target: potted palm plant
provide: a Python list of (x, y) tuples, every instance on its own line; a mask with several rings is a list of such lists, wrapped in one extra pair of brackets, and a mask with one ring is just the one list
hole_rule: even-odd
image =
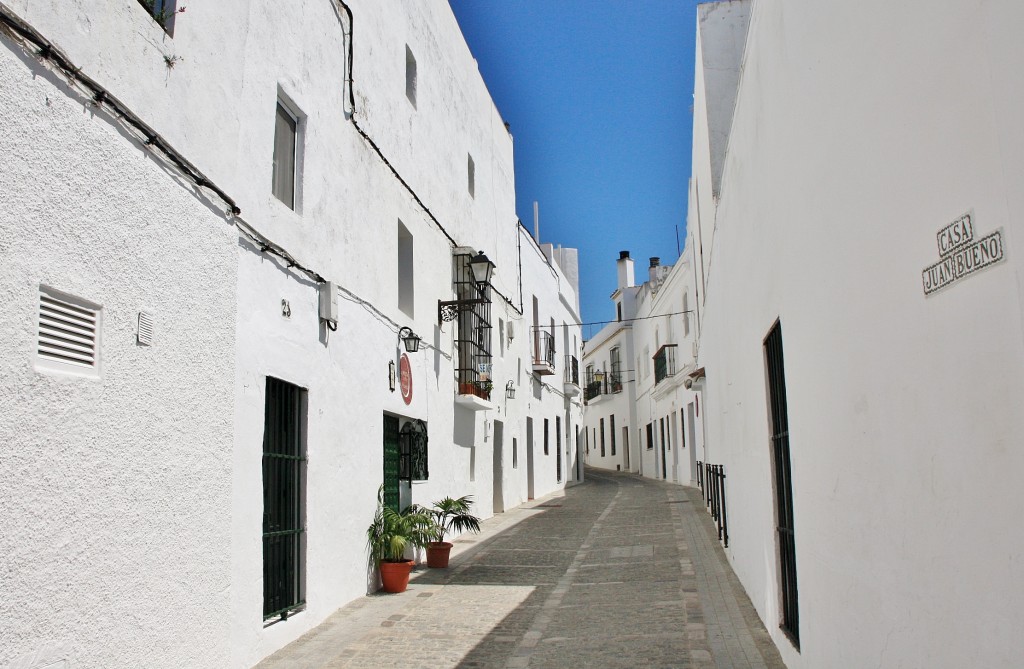
[(371, 560), (379, 569), (381, 575), (382, 587), (385, 592), (396, 593), (405, 591), (414, 561), (405, 558), (406, 548), (424, 547), (433, 537), (433, 517), (431, 513), (414, 505), (401, 512), (397, 512), (383, 503), (383, 485), (378, 493), (378, 502), (373, 521), (367, 529), (367, 542)]
[(461, 533), (466, 531), (479, 532), (480, 528), (480, 519), (469, 512), (473, 503), (471, 494), (455, 499), (448, 497), (434, 503), (432, 508), (426, 510), (430, 515), (432, 522), (429, 532), (430, 540), (426, 545), (427, 559), (428, 566), (434, 568), (447, 568), (451, 549), (453, 544), (444, 540), (446, 535), (451, 532)]

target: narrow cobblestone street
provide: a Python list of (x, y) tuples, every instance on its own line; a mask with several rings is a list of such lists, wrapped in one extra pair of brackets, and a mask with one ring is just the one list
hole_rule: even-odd
[(699, 491), (625, 474), (588, 470), (585, 483), (486, 521), (482, 533), (457, 542), (449, 570), (418, 569), (407, 592), (397, 595), (379, 594), (360, 599), (334, 614), (321, 626), (258, 665), (260, 669), (416, 667), (499, 667), (503, 668), (626, 667), (776, 668), (785, 667), (744, 592), (727, 564)]

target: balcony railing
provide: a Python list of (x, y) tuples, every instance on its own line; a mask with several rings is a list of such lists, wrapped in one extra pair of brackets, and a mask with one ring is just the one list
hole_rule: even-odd
[(676, 344), (666, 344), (659, 349), (653, 358), (655, 366), (655, 384), (659, 383), (666, 378), (675, 375), (677, 371), (676, 364)]
[(575, 356), (567, 355), (565, 357), (564, 383), (579, 386), (579, 361)]
[(555, 349), (554, 336), (549, 332), (537, 328), (534, 332), (534, 349), (533, 372), (543, 375), (555, 374)]
[(603, 389), (604, 383), (600, 381), (590, 381), (586, 386), (584, 390), (584, 400), (589, 401), (603, 394)]
[(620, 393), (623, 389), (623, 377), (621, 371), (621, 363), (613, 362), (608, 380), (608, 387), (606, 392), (615, 393)]

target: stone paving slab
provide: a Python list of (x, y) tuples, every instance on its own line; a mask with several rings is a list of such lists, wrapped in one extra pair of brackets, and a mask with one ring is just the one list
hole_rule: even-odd
[(612, 667), (784, 669), (783, 662), (728, 564), (697, 490), (629, 475), (588, 469), (585, 483), (486, 520), (481, 534), (456, 542), (449, 570), (418, 569), (406, 594), (367, 596), (341, 609), (320, 626), (259, 664), (258, 669), (366, 669), (387, 666), (515, 669), (519, 668)]

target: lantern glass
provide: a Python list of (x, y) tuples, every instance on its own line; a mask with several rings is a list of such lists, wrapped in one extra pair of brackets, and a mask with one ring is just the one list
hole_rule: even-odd
[(476, 282), (481, 285), (485, 285), (489, 283), (495, 266), (482, 251), (475, 256), (470, 261), (470, 267)]

